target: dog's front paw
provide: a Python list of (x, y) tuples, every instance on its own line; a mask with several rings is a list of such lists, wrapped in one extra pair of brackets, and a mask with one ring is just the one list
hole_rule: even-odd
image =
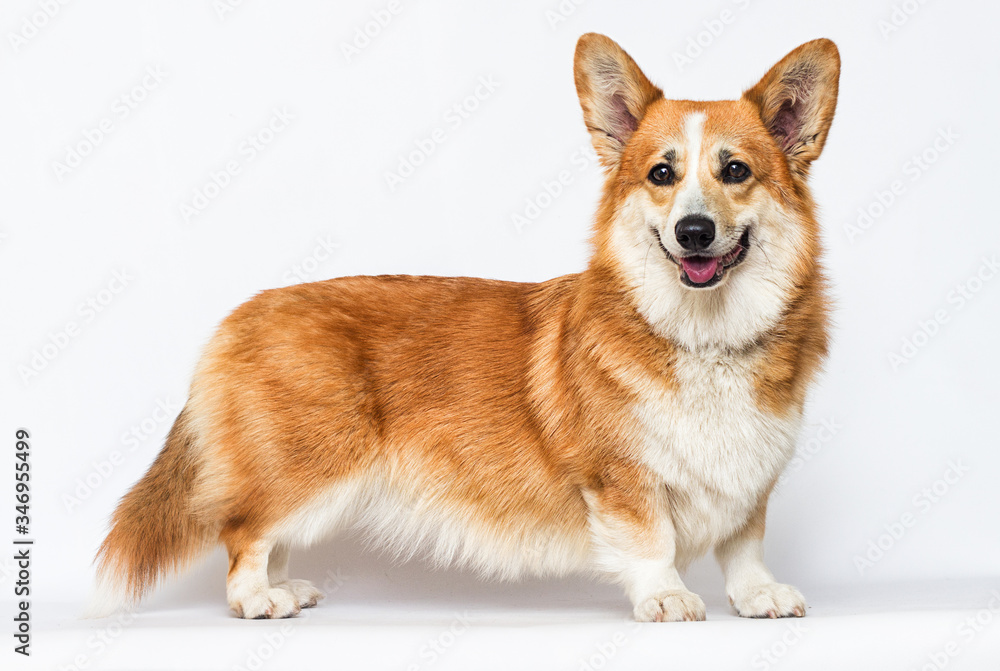
[(644, 622), (701, 621), (705, 620), (705, 604), (699, 596), (687, 590), (674, 590), (661, 593), (640, 601), (635, 605), (634, 616), (637, 621)]
[(794, 587), (789, 585), (776, 583), (765, 583), (746, 588), (729, 595), (730, 600), (738, 615), (743, 617), (758, 618), (803, 617), (806, 611), (806, 604), (803, 595)]

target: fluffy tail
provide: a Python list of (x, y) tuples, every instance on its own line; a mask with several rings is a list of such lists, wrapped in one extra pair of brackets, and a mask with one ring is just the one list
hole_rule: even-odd
[(192, 446), (193, 437), (186, 424), (186, 409), (177, 418), (160, 453), (148, 471), (121, 500), (112, 517), (111, 529), (96, 555), (98, 590), (87, 614), (91, 617), (99, 617), (134, 606), (168, 573), (181, 568), (208, 549), (217, 538), (212, 527), (197, 519), (190, 506), (199, 464)]

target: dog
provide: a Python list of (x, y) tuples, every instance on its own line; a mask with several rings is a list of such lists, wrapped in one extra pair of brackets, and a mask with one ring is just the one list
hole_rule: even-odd
[(587, 572), (621, 584), (639, 621), (694, 621), (706, 618), (703, 600), (687, 589), (680, 575), (691, 561), (712, 549), (723, 570), (727, 594), (736, 614), (747, 617), (804, 617), (807, 603), (797, 588), (777, 582), (762, 559), (767, 498), (794, 449), (808, 389), (821, 367), (828, 348), (828, 306), (818, 223), (806, 178), (825, 144), (836, 106), (841, 61), (835, 43), (821, 38), (792, 50), (737, 100), (703, 102), (667, 99), (617, 43), (600, 34), (585, 34), (577, 44), (573, 69), (583, 117), (606, 177), (593, 231), (593, 255), (584, 271), (539, 283), (413, 276), (346, 277), (261, 292), (224, 319), (196, 367), (187, 401), (150, 469), (121, 500), (97, 555), (97, 613), (132, 606), (162, 580), (222, 542), (228, 551), (227, 604), (241, 618), (286, 618), (314, 605), (324, 596), (308, 581), (288, 578), (288, 555), (348, 527), (361, 528), (382, 547), (404, 558), (417, 555), (503, 579)]

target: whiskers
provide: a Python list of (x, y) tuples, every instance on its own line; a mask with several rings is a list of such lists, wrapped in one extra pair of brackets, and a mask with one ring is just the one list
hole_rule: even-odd
[[(648, 261), (649, 251), (653, 248), (653, 244), (651, 241), (647, 246), (646, 252), (644, 257), (643, 270), (642, 280), (641, 284), (641, 288), (645, 288), (646, 268)], [(637, 246), (641, 245), (643, 243), (638, 243)]]
[(777, 279), (781, 272), (774, 264), (768, 253), (767, 248), (772, 247), (789, 255), (794, 255), (794, 250), (787, 246), (770, 239), (757, 237), (757, 245), (750, 245), (760, 250), (770, 270), (762, 279), (776, 287), (783, 288), (783, 285)]

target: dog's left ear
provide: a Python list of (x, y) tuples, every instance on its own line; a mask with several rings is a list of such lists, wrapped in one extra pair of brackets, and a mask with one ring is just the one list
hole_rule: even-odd
[(603, 35), (588, 32), (578, 40), (574, 62), (575, 82), (587, 128), (591, 135), (593, 145), (603, 165), (613, 167), (618, 164), (625, 146), (642, 119), (648, 106), (663, 95), (661, 90), (652, 84), (631, 57), (616, 42)]
[(821, 154), (834, 114), (837, 100), (840, 68), (840, 57), (836, 45), (828, 39), (819, 39), (801, 45), (778, 62), (758, 83), (743, 94), (743, 98), (756, 105), (765, 126), (785, 154), (792, 172), (805, 178), (811, 163)]

